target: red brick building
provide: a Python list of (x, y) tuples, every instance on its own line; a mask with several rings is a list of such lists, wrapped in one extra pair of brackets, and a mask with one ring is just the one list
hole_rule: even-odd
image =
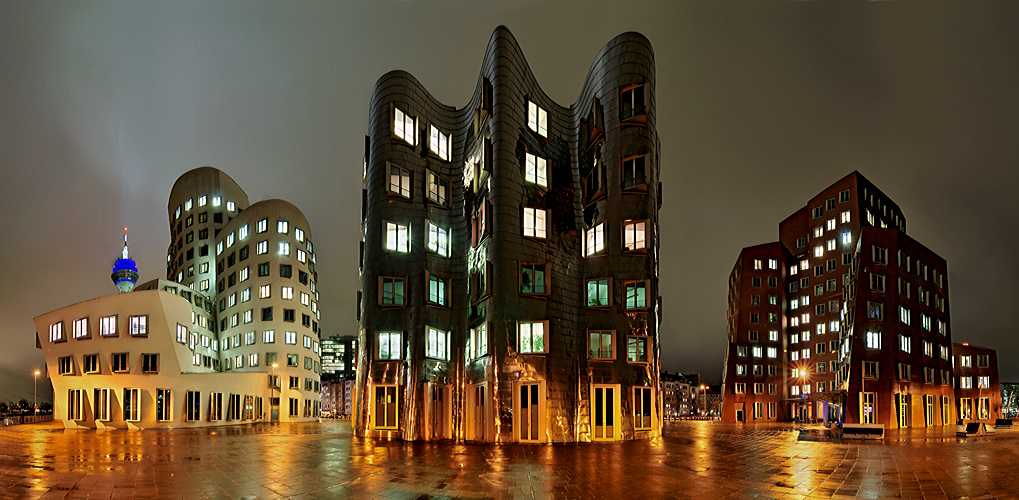
[(959, 418), (964, 421), (975, 421), (993, 424), (995, 419), (1003, 418), (1001, 392), (999, 383), (997, 359), (995, 350), (971, 345), (967, 343), (955, 343), (953, 346), (956, 408)]

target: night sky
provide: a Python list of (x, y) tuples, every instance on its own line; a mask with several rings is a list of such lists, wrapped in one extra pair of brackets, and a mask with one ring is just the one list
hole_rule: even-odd
[(356, 334), (355, 315), (362, 156), (369, 98), (376, 79), (393, 68), (411, 72), (443, 103), (463, 107), (475, 89), (485, 48), (495, 26), (504, 24), (514, 33), (544, 91), (563, 106), (574, 103), (596, 53), (619, 32), (640, 31), (654, 44), (657, 67), (657, 112), (664, 200), (661, 215), (662, 350), (664, 370), (702, 373), (707, 380), (719, 381), (723, 362), (727, 276), (742, 247), (777, 240), (778, 223), (826, 186), (857, 169), (897, 202), (906, 216), (908, 233), (949, 261), (952, 340), (997, 348), (1002, 381), (1019, 381), (1019, 337), (1015, 329), (1019, 297), (1019, 227), (1016, 192), (1019, 176), (1019, 2), (612, 2), (466, 1), (420, 2), (4, 2), (0, 6), (0, 206), (2, 214), (0, 313), (0, 400), (32, 399), (32, 370), (44, 364), (35, 344), (33, 316), (116, 291), (109, 276), (127, 225), (142, 281), (163, 277), (169, 234), (165, 201), (176, 177), (193, 168), (209, 164), (226, 172), (246, 190), (252, 202), (276, 197), (294, 202), (309, 219), (319, 261), (322, 319), (325, 334)]

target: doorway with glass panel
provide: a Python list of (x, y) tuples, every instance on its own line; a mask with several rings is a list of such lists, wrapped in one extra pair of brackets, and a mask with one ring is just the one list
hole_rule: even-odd
[(620, 389), (618, 385), (593, 385), (592, 389), (591, 406), (591, 431), (593, 440), (619, 440), (620, 409), (619, 398)]

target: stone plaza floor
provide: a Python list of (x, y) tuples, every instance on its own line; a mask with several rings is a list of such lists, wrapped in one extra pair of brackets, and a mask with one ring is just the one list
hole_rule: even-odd
[(791, 424), (738, 425), (715, 422), (666, 422), (662, 439), (611, 443), (543, 445), (452, 443), (411, 443), (353, 438), (346, 420), (307, 424), (267, 424), (199, 429), (124, 431), (64, 430), (59, 423), (33, 424), (0, 428), (0, 498), (298, 498), (416, 499), (421, 498), (670, 498), (702, 500), (732, 498), (1019, 498), (1019, 430), (1001, 430), (993, 437), (955, 438), (953, 427), (945, 431), (888, 431), (884, 441), (838, 443), (800, 439), (799, 429)]

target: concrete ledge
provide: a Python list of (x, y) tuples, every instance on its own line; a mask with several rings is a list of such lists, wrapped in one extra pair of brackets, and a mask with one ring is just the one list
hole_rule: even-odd
[(884, 438), (884, 424), (859, 424), (847, 423), (842, 425), (842, 439), (874, 439), (879, 440)]

